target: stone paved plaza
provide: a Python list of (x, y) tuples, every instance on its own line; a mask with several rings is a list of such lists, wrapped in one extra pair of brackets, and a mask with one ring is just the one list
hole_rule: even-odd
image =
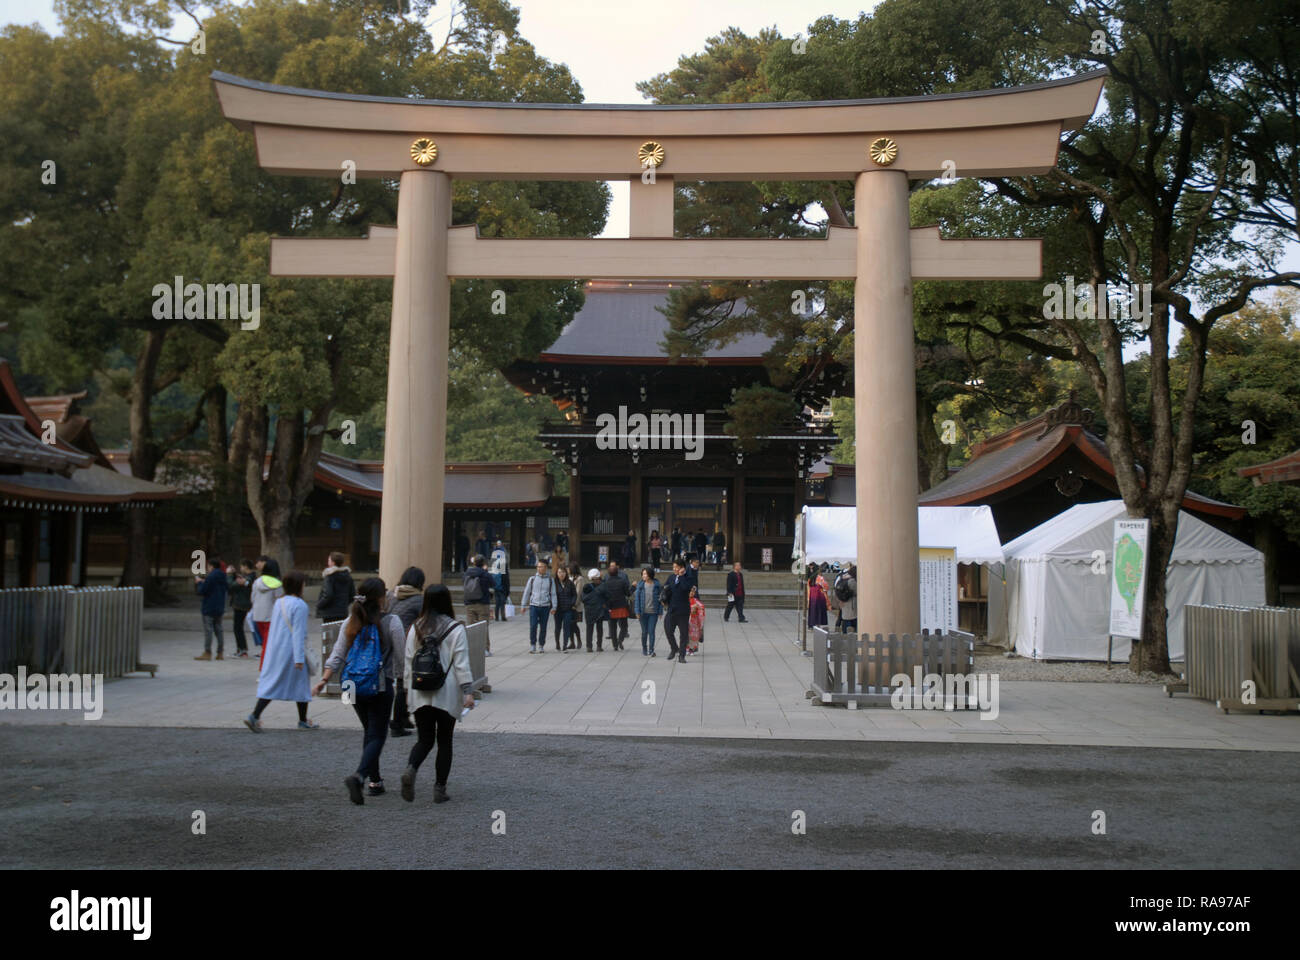
[[(661, 630), (655, 660), (641, 657), (638, 625), (633, 623), (625, 652), (563, 653), (529, 654), (527, 617), (490, 626), (494, 656), (486, 661), (492, 688), (458, 730), (471, 734), (492, 732), (810, 740), (967, 742), (1300, 751), (1300, 716), (1225, 715), (1210, 703), (1182, 695), (1169, 699), (1159, 686), (1124, 683), (1077, 683), (1022, 680), (1001, 682), (999, 717), (989, 720), (977, 714), (842, 708), (813, 704), (805, 698), (812, 667), (794, 642), (798, 623), (795, 611), (752, 610), (747, 624), (726, 623), (711, 609), (701, 654), (684, 664), (669, 662)], [(77, 712), (0, 711), (0, 723), (87, 723), (143, 727), (239, 727), (255, 701), (257, 659), (196, 662), (191, 658), (203, 649), (198, 613), (185, 608), (147, 612), (140, 659), (160, 665), (158, 676), (136, 675), (106, 682), (103, 719), (85, 722)], [(310, 715), (327, 727), (353, 729), (357, 722), (350, 709), (334, 698), (315, 701)], [(293, 727), (297, 716), (291, 705), (275, 703), (262, 718), (267, 728)], [(654, 682), (654, 704), (642, 703), (646, 680)], [(227, 653), (234, 648), (226, 618)]]

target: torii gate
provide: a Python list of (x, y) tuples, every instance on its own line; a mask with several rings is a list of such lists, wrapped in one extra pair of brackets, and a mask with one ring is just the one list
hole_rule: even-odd
[[(445, 423), (451, 278), (854, 279), (857, 554), (863, 573), (859, 580), (859, 623), (869, 632), (917, 633), (920, 628), (912, 279), (1017, 280), (1041, 276), (1041, 240), (942, 240), (937, 228), (909, 228), (909, 179), (1044, 174), (1055, 164), (1061, 133), (1081, 127), (1095, 110), (1106, 74), (1104, 70), (1022, 87), (924, 97), (800, 103), (626, 106), (440, 101), (340, 94), (265, 84), (218, 72), (211, 74), (224, 116), (254, 134), (260, 166), (285, 175), (338, 177), (350, 160), (358, 177), (400, 178), (397, 227), (372, 227), (365, 239), (274, 238), (269, 272), (274, 276), (393, 277), (379, 573), (391, 585), (410, 564), (441, 572), (445, 431), (427, 425)], [(825, 240), (674, 239), (673, 180), (855, 180), (855, 229), (831, 228)], [(629, 239), (483, 239), (473, 225), (451, 227), (452, 180), (630, 180)]]

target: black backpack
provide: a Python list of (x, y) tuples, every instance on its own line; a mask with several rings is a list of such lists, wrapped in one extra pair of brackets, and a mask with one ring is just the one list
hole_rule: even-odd
[[(479, 572), (481, 568), (475, 567), (466, 573), (464, 581), (464, 599), (466, 603), (480, 603), (486, 600), (484, 586)], [(471, 597), (471, 588), (474, 592)]]
[(834, 584), (835, 595), (842, 603), (851, 600), (854, 594), (853, 590), (849, 585), (847, 577), (841, 576)]
[(439, 651), (441, 642), (460, 622), (454, 620), (437, 635), (424, 638), (420, 648), (412, 658), (412, 689), (427, 692), (436, 692), (443, 687), (447, 678), (447, 671), (440, 661)]

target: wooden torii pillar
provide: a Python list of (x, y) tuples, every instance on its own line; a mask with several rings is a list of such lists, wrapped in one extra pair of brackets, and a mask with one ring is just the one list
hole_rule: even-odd
[[(855, 390), (860, 626), (872, 632), (916, 633), (920, 626), (912, 280), (1033, 280), (1041, 275), (1040, 240), (943, 240), (935, 227), (909, 227), (908, 182), (946, 176), (1014, 176), (1046, 173), (1055, 163), (1061, 134), (1081, 126), (1095, 110), (1106, 72), (1097, 72), (1004, 90), (878, 100), (715, 105), (625, 106), (456, 102), (345, 95), (269, 85), (217, 72), (211, 75), (224, 115), (254, 135), (261, 167), (287, 175), (400, 178), (398, 223), (356, 239), (277, 238), (272, 241), (270, 273), (280, 277), (393, 277), (380, 573), (391, 584), (409, 563), (440, 572), (450, 278), (855, 280)], [(855, 229), (831, 228), (824, 240), (681, 239), (673, 238), (673, 180), (847, 180), (855, 181)], [(450, 226), (451, 184), (455, 180), (630, 180), (629, 239), (483, 239), (473, 225)]]

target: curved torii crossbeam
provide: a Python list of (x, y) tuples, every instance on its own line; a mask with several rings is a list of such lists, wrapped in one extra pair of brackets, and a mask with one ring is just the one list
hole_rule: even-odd
[[(255, 138), (259, 164), (272, 173), (334, 177), (350, 166), (358, 177), (400, 178), (397, 227), (374, 227), (360, 239), (274, 238), (270, 272), (277, 276), (394, 277), (379, 572), (391, 584), (409, 564), (441, 571), (445, 432), (427, 424), (445, 424), (450, 278), (854, 279), (856, 443), (860, 629), (874, 633), (920, 632), (912, 279), (1035, 279), (1041, 274), (1041, 240), (942, 240), (936, 228), (909, 228), (908, 182), (940, 177), (1045, 174), (1055, 163), (1061, 134), (1080, 127), (1097, 108), (1105, 70), (1022, 87), (923, 97), (815, 102), (669, 106), (458, 102), (350, 95), (264, 84), (218, 72), (211, 75), (224, 115)], [(855, 180), (855, 229), (832, 228), (825, 240), (679, 239), (673, 237), (673, 180)], [(473, 225), (451, 228), (451, 180), (630, 180), (630, 239), (485, 239)]]

